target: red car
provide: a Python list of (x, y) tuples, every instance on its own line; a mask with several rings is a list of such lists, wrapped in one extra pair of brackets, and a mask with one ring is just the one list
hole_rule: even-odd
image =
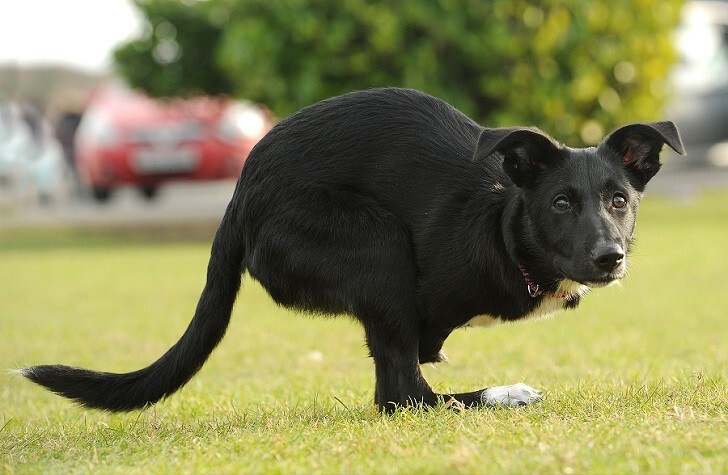
[(76, 134), (75, 157), (79, 177), (90, 189), (95, 199), (102, 201), (108, 200), (113, 189), (125, 185), (137, 186), (149, 200), (156, 195), (159, 185), (169, 180), (209, 180), (237, 177), (250, 151), (272, 126), (271, 116), (265, 110), (251, 103), (205, 97), (190, 99), (155, 100), (139, 93), (120, 88), (104, 88), (95, 94), (83, 117)]

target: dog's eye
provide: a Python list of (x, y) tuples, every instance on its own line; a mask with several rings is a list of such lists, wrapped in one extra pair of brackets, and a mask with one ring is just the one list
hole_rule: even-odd
[(567, 211), (571, 206), (569, 201), (567, 197), (563, 195), (559, 195), (554, 199), (553, 204), (554, 209), (558, 211)]
[(615, 193), (612, 199), (612, 203), (613, 207), (620, 209), (625, 207), (627, 203), (627, 201), (624, 195), (620, 193)]

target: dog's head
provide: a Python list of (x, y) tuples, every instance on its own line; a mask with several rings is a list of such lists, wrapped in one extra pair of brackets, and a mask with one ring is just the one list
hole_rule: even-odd
[(647, 183), (660, 169), (659, 154), (665, 143), (681, 155), (685, 153), (678, 131), (672, 122), (630, 124), (618, 129), (605, 138), (597, 147), (574, 149), (560, 145), (543, 132), (533, 128), (513, 128), (485, 129), (480, 137), (475, 157), (486, 157), (496, 152), (502, 154), (504, 171), (520, 190), (524, 206), (526, 232), (529, 236), (530, 251), (549, 261), (562, 277), (591, 286), (605, 285), (626, 276), (626, 256), (633, 234), (638, 206)]

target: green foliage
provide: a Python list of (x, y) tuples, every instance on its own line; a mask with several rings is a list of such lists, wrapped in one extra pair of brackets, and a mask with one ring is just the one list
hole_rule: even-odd
[[(534, 124), (570, 144), (595, 143), (610, 129), (625, 122), (657, 119), (668, 90), (665, 78), (674, 59), (670, 38), (683, 0), (547, 0), (534, 1), (486, 0), (226, 0), (194, 3), (188, 6), (166, 0), (149, 0), (141, 4), (147, 14), (161, 15), (157, 5), (186, 12), (210, 26), (217, 36), (210, 43), (208, 62), (215, 56), (217, 66), (205, 66), (211, 71), (222, 71), (233, 94), (264, 103), (281, 117), (318, 100), (357, 89), (381, 86), (415, 87), (446, 100), (484, 125)], [(179, 40), (193, 34), (168, 18), (176, 27)], [(213, 27), (212, 18), (223, 19), (224, 27)], [(157, 79), (152, 73), (145, 78), (154, 86)], [(123, 65), (127, 59), (118, 55), (118, 62)], [(187, 57), (185, 46), (179, 61)], [(144, 68), (134, 65), (133, 72)]]
[(215, 11), (203, 4), (188, 7), (177, 0), (134, 0), (148, 22), (140, 37), (118, 48), (114, 53), (115, 64), (118, 72), (131, 86), (143, 89), (153, 96), (187, 95), (204, 93), (209, 94), (227, 93), (231, 91), (231, 84), (228, 77), (216, 64), (214, 52), (221, 39), (223, 21), (216, 21)]

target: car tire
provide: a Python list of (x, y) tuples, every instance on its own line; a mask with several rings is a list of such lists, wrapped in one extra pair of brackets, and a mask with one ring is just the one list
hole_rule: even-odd
[(151, 201), (155, 199), (156, 198), (158, 194), (159, 188), (158, 186), (146, 186), (139, 189), (142, 195), (147, 201)]
[(107, 188), (94, 187), (91, 191), (93, 197), (96, 202), (103, 203), (108, 202), (111, 196), (111, 189)]

